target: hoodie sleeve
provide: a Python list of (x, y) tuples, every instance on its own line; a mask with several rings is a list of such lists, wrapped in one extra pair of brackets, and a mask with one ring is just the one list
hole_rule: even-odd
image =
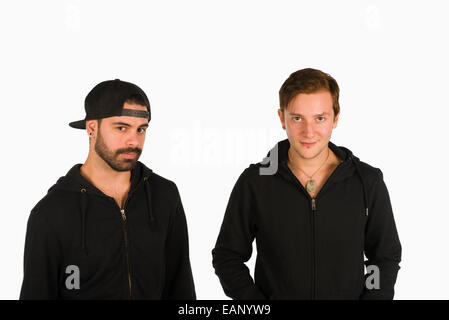
[(163, 293), (163, 299), (172, 300), (195, 300), (196, 298), (194, 284), (189, 257), (189, 251), (188, 232), (186, 219), (179, 192), (175, 185), (177, 201), (176, 201), (177, 204), (170, 221), (169, 226), (166, 243), (166, 255), (167, 259), (166, 266), (166, 276), (165, 285)]
[(232, 191), (226, 210), (219, 235), (215, 247), (212, 251), (213, 261), (213, 266), (224, 290), (225, 294), (233, 299), (242, 300), (262, 300), (267, 299), (254, 282), (245, 263), (250, 259), (252, 252), (252, 244), (255, 237), (255, 227), (252, 215), (252, 205), (251, 192), (245, 180), (245, 172), (243, 172), (236, 183)]
[(393, 299), (394, 295), (394, 287), (399, 269), (399, 264), (401, 260), (401, 247), (394, 219), (388, 191), (383, 179), (383, 173), (378, 168), (379, 172), (378, 177), (370, 194), (372, 194), (372, 200), (365, 232), (365, 254), (368, 260), (365, 262), (365, 266), (372, 265), (379, 267), (380, 285), (379, 289), (367, 289), (366, 285), (360, 298), (364, 300), (372, 300), (376, 299), (389, 300)]
[(25, 242), (24, 259), (24, 274), (20, 297), (21, 300), (36, 299), (58, 299), (58, 293), (59, 265), (61, 251), (59, 243), (55, 235), (43, 214), (33, 209), (30, 215), (28, 222)]

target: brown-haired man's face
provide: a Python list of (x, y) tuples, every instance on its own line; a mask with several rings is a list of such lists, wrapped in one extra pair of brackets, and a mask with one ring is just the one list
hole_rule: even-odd
[(278, 112), (282, 125), (285, 129), (291, 146), (298, 155), (304, 159), (313, 159), (318, 157), (320, 153), (326, 150), (333, 130), (337, 126), (339, 114), (334, 117), (333, 104), (332, 97), (329, 91), (321, 91), (308, 94), (301, 93), (295, 96), (283, 112), (280, 108)]
[[(148, 126), (148, 120), (144, 118), (128, 116), (117, 116), (102, 119), (101, 124), (97, 131), (94, 149), (98, 156), (102, 159), (113, 169), (117, 171), (128, 171), (133, 169), (142, 151), (145, 140), (146, 130)], [(123, 108), (146, 111), (148, 109), (144, 106), (125, 103)]]

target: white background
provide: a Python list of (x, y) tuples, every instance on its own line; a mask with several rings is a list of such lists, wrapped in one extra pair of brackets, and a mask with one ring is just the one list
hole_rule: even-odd
[(339, 125), (331, 137), (334, 143), (348, 147), (363, 161), (382, 169), (390, 194), (404, 255), (396, 286), (396, 299), (448, 299), (448, 223), (447, 186), (448, 74), (449, 69), (447, 1), (313, 1), (146, 1), (2, 1), (0, 7), (1, 57), (0, 62), (1, 142), (0, 299), (18, 299), (23, 273), (23, 251), (27, 219), (31, 209), (45, 194), (50, 186), (76, 163), (83, 163), (87, 155), (88, 141), (86, 133), (69, 127), (68, 122), (84, 118), (84, 98), (91, 88), (100, 81), (117, 78), (139, 84), (149, 96), (153, 115), (141, 161), (161, 175), (176, 182), (180, 191), (188, 221), (192, 266), (198, 299), (226, 299), (212, 266), (211, 252), (216, 240), (230, 192), (238, 176), (249, 164), (260, 161), (277, 141), (286, 138), (277, 118), (278, 90), (290, 73), (308, 66), (320, 69), (336, 77), (341, 89), (341, 113)]

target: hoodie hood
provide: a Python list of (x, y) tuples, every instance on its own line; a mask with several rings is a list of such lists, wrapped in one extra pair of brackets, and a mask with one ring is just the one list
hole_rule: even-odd
[[(89, 198), (93, 196), (111, 198), (97, 188), (81, 175), (80, 170), (82, 164), (76, 164), (68, 171), (66, 175), (58, 179), (58, 180), (48, 191), (49, 193), (54, 190), (58, 190), (68, 192), (74, 192), (79, 194), (79, 198), (81, 221), (81, 230), (82, 248), (85, 253), (88, 254), (86, 241), (86, 221), (89, 203)], [(146, 197), (148, 222), (150, 224), (154, 222), (154, 217), (151, 204), (151, 194), (150, 177), (153, 172), (139, 161), (137, 161), (136, 166), (131, 171), (131, 186), (128, 194), (128, 198), (139, 188), (144, 185)]]
[[(343, 180), (351, 176), (355, 173), (357, 174), (362, 184), (365, 212), (368, 217), (368, 199), (366, 182), (360, 170), (360, 159), (353, 154), (352, 151), (345, 147), (336, 145), (329, 140), (328, 146), (342, 161), (335, 171), (339, 169), (333, 177), (333, 183)], [(289, 180), (291, 179), (290, 170), (287, 165), (288, 159), (288, 151), (290, 147), (289, 139), (284, 140), (280, 141), (267, 153), (267, 157), (260, 163), (262, 167), (267, 167), (271, 165), (271, 159), (277, 163), (278, 168), (282, 168), (287, 170), (275, 170)]]

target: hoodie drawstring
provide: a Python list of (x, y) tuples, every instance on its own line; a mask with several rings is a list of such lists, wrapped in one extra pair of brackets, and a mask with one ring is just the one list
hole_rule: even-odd
[(361, 173), (359, 165), (357, 160), (353, 157), (351, 157), (352, 160), (355, 166), (357, 172), (359, 176), (362, 183), (363, 194), (364, 200), (365, 211), (365, 215), (368, 216), (368, 211), (367, 198), (368, 200), (367, 194), (365, 182)]
[[(81, 220), (81, 233), (82, 249), (86, 255), (88, 254), (86, 242), (86, 217), (88, 202), (88, 198), (87, 193), (85, 188), (80, 189), (81, 194), (80, 198)], [(153, 223), (155, 219), (152, 212), (151, 202), (151, 198), (150, 185), (147, 177), (145, 175), (144, 181), (146, 193), (146, 197), (148, 209), (148, 216), (149, 224)]]
[(147, 175), (144, 178), (144, 182), (145, 186), (147, 203), (148, 209), (148, 214), (149, 224), (153, 223), (154, 221), (154, 217), (152, 212), (151, 201), (151, 197), (150, 186)]
[(85, 188), (83, 188), (79, 191), (81, 191), (80, 203), (81, 211), (81, 221), (82, 227), (81, 225), (82, 231), (82, 240), (81, 238), (82, 244), (82, 249), (87, 256), (86, 237), (86, 231), (85, 233), (86, 225), (86, 214), (88, 201), (87, 197), (87, 193)]

